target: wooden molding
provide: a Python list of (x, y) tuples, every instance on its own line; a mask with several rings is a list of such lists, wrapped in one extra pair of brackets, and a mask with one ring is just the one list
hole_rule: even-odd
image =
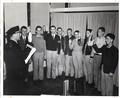
[(119, 7), (117, 6), (97, 6), (95, 7), (82, 7), (68, 8), (51, 8), (50, 7), (49, 12), (79, 12), (77, 11), (82, 12), (86, 12), (87, 10), (87, 12), (91, 11), (89, 12), (93, 11), (91, 12), (102, 11), (118, 11), (119, 9)]

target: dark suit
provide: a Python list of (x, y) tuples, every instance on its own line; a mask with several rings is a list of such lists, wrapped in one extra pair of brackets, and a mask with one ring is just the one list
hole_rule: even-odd
[[(23, 55), (24, 59), (26, 59), (28, 55), (31, 50), (31, 49), (25, 46), (28, 44), (32, 45), (32, 44), (28, 42), (28, 36), (26, 36), (26, 39), (22, 39), (24, 38), (21, 36), (19, 41), (18, 42), (18, 43), (21, 48)], [(28, 77), (28, 70), (29, 64), (27, 63), (25, 67), (25, 75), (27, 79)]]
[(29, 51), (26, 47), (26, 46), (28, 43), (28, 37), (25, 38), (27, 39), (23, 39), (23, 37), (21, 35), (19, 42), (18, 40), (19, 46), (20, 46), (22, 51), (23, 51), (24, 55), (23, 53), (24, 57), (24, 60), (26, 58), (29, 52)]
[(68, 34), (66, 37), (65, 35), (65, 52), (64, 50), (66, 56), (67, 55), (72, 56), (72, 51), (69, 47), (69, 39), (73, 40), (73, 39), (76, 37), (72, 36), (69, 38)]
[(58, 47), (58, 54), (60, 54), (60, 50), (62, 49), (64, 53), (64, 37), (62, 35), (61, 38), (59, 36)]
[(66, 37), (65, 35), (65, 48), (64, 46), (65, 50), (64, 53), (66, 58), (65, 63), (66, 68), (65, 66), (66, 70), (65, 68), (65, 74), (67, 77), (70, 73), (70, 75), (72, 78), (74, 74), (74, 71), (72, 59), (72, 52), (73, 50), (69, 48), (69, 40), (72, 40), (76, 37), (72, 36), (69, 38), (68, 34)]
[(11, 94), (15, 94), (22, 93), (24, 86), (23, 87), (24, 81), (24, 76), (25, 68), (25, 64), (21, 49), (19, 45), (15, 42), (11, 40), (10, 40), (5, 47), (4, 57), (6, 65), (7, 77), (6, 81), (7, 80), (8, 81), (7, 85), (8, 89), (9, 92), (7, 93)]

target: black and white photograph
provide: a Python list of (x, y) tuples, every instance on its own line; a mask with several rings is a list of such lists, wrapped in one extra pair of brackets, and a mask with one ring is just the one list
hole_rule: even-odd
[(3, 95), (25, 95), (40, 96), (44, 95), (63, 96), (119, 96), (119, 46), (119, 3), (115, 2), (105, 3), (99, 3), (63, 2), (46, 2), (4, 2), (3, 5), (3, 68), (3, 72), (2, 70), (3, 78)]

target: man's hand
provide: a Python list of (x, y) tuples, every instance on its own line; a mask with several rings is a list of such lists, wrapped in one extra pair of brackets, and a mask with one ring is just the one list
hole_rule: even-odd
[(31, 64), (32, 62), (31, 58), (28, 62), (28, 64)]
[(110, 75), (112, 78), (113, 74), (114, 73), (109, 73), (109, 77)]
[(61, 48), (60, 54), (62, 54), (63, 56), (64, 53), (62, 49)]
[(45, 56), (44, 54), (44, 60), (48, 59), (47, 58), (46, 54)]
[(91, 63), (93, 63), (93, 58), (90, 58), (89, 61)]
[(96, 44), (97, 40), (96, 38), (93, 43), (94, 44)]
[(69, 44), (73, 43), (72, 42), (72, 40), (69, 40)]

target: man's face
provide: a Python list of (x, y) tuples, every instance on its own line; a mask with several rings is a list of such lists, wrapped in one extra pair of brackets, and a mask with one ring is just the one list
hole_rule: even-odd
[(77, 38), (78, 40), (79, 36), (79, 33), (77, 32), (73, 33), (75, 34), (75, 38)]
[(51, 27), (51, 32), (52, 34), (56, 34), (56, 30), (55, 27)]
[(39, 34), (43, 34), (42, 29), (43, 28), (37, 28), (36, 33)]
[(100, 28), (98, 31), (98, 37), (102, 37), (104, 34), (104, 33)]
[(21, 34), (18, 30), (17, 32), (13, 34), (13, 35), (17, 41), (20, 40)]
[(91, 36), (91, 35), (90, 31), (87, 31), (86, 34), (87, 37)]
[(27, 36), (27, 29), (24, 28), (21, 30), (22, 34), (22, 35)]
[(72, 35), (72, 31), (70, 30), (67, 31), (68, 36), (71, 36)]
[(62, 35), (62, 29), (58, 29), (58, 35)]
[(113, 41), (108, 35), (105, 40), (107, 45), (111, 44)]

